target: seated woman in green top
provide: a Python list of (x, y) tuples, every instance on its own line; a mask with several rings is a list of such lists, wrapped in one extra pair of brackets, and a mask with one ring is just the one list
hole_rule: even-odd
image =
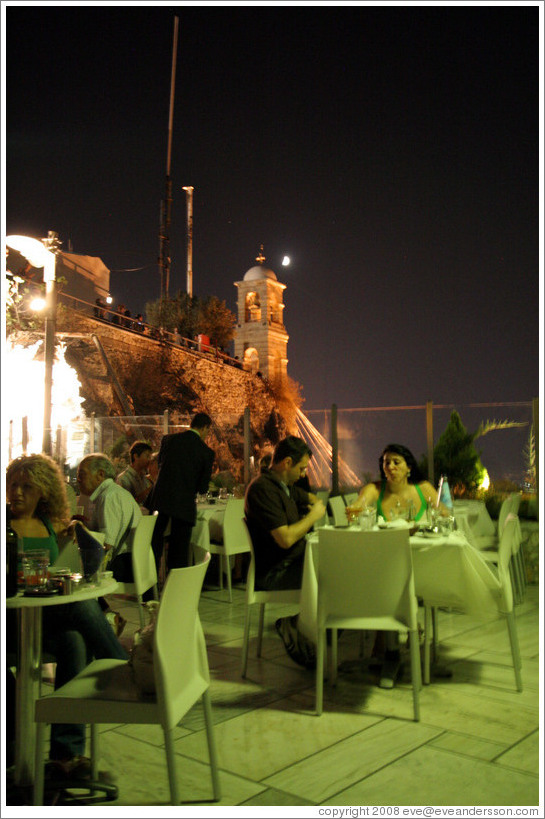
[[(70, 538), (68, 504), (63, 477), (57, 464), (46, 455), (34, 454), (17, 458), (9, 464), (6, 475), (7, 519), (22, 541), (23, 551), (39, 548), (48, 549), (52, 563), (58, 555), (58, 536), (65, 533)], [(91, 657), (128, 660), (127, 652), (119, 642), (95, 599), (72, 602), (45, 608), (42, 615), (43, 627), (42, 634), (44, 650), (55, 655), (56, 662), (55, 688), (59, 688), (83, 670)], [(84, 756), (86, 734), (84, 725), (56, 724), (51, 727), (50, 758), (58, 773), (75, 777), (90, 776), (90, 761)], [(6, 634), (8, 651), (17, 654), (17, 633), (14, 610), (8, 611)], [(14, 713), (13, 703), (9, 703), (7, 713)], [(14, 691), (8, 676), (8, 690)]]
[[(366, 506), (377, 506), (377, 517), (382, 516), (385, 521), (391, 520), (399, 509), (408, 509), (411, 504), (414, 511), (412, 519), (419, 521), (426, 511), (429, 500), (436, 507), (438, 500), (437, 492), (431, 483), (424, 479), (413, 455), (410, 450), (399, 444), (387, 444), (379, 459), (379, 465), (381, 480), (367, 484), (360, 491), (357, 499), (349, 509), (360, 509)], [(448, 514), (448, 510), (440, 504), (440, 511), (444, 514)]]
[[(398, 510), (408, 510), (412, 504), (412, 518), (418, 522), (425, 513), (429, 503), (436, 506), (438, 502), (437, 492), (430, 482), (424, 479), (413, 455), (410, 450), (400, 444), (387, 444), (379, 459), (379, 465), (381, 480), (367, 484), (360, 490), (357, 500), (348, 509), (362, 509), (365, 505), (377, 507), (377, 517), (382, 516), (386, 522), (397, 516)], [(379, 686), (383, 688), (393, 688), (400, 668), (400, 653), (398, 643), (398, 635), (394, 632), (386, 632), (381, 638), (385, 643), (385, 651)], [(446, 508), (441, 503), (439, 507), (442, 514), (449, 514)]]

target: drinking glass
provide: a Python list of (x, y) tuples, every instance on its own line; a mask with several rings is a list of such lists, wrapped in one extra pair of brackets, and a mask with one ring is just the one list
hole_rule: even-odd
[(23, 553), (22, 560), (25, 588), (30, 589), (44, 588), (47, 584), (48, 580), (48, 569), (50, 561), (50, 555), (48, 550), (30, 550)]

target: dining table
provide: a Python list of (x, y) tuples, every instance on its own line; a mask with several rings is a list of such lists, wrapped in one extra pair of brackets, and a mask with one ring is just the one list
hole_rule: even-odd
[(68, 604), (74, 602), (101, 597), (115, 592), (118, 583), (112, 578), (108, 577), (92, 582), (81, 582), (71, 594), (59, 594), (26, 596), (24, 591), (18, 591), (17, 595), (6, 599), (6, 608), (17, 610), (18, 638), (15, 720), (16, 725), (15, 748), (15, 762), (14, 785), (23, 787), (32, 785), (34, 781), (35, 734), (34, 705), (40, 691), (42, 656), (42, 611), (44, 607)]
[(214, 503), (209, 500), (201, 502), (197, 502), (197, 518), (191, 534), (191, 543), (193, 550), (198, 549), (206, 553), (209, 541), (222, 542), (223, 538), (223, 524), (227, 499), (221, 499), (217, 498)]
[[(447, 607), (467, 613), (482, 614), (498, 611), (493, 598), (497, 591), (497, 584), (488, 565), (479, 552), (471, 544), (462, 531), (431, 533), (422, 529), (409, 537), (411, 549), (416, 596), (424, 601), (430, 607)], [(303, 571), (298, 628), (312, 643), (317, 641), (317, 600), (318, 596), (317, 569), (319, 558), (319, 529), (308, 536)], [(357, 535), (362, 534), (358, 527), (343, 527)], [(383, 532), (387, 538), (387, 527)], [(336, 527), (321, 527), (331, 529)]]

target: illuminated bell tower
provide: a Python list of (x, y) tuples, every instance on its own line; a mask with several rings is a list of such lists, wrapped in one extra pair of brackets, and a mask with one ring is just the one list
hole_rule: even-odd
[(258, 264), (247, 271), (242, 280), (234, 283), (238, 290), (238, 321), (236, 331), (234, 353), (243, 363), (244, 368), (255, 373), (259, 371), (264, 376), (271, 380), (284, 380), (287, 376), (287, 346), (288, 338), (283, 319), (283, 292), (286, 286), (278, 281), (275, 273), (264, 265), (263, 245), (261, 245), (260, 252), (256, 259)]

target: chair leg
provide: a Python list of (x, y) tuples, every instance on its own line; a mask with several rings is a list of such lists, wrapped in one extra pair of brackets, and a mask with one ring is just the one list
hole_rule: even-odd
[(413, 694), (413, 701), (414, 721), (420, 721), (419, 694), (421, 686), (421, 679), (420, 656), (418, 636), (418, 630), (409, 633), (410, 647), (411, 667)]
[(509, 636), (511, 647), (512, 658), (517, 690), (522, 693), (523, 688), (521, 674), (521, 666), (522, 666), (515, 618), (513, 610), (506, 615)]
[(321, 716), (323, 709), (323, 690), (324, 668), (325, 638), (325, 629), (319, 627), (317, 638), (316, 669), (316, 680), (315, 685), (316, 689), (315, 698), (315, 705), (316, 715)]
[(223, 591), (223, 555), (220, 554), (218, 557), (219, 565), (219, 580), (220, 590)]
[(437, 609), (434, 605), (431, 610), (432, 614), (433, 633), (433, 662), (437, 664), (438, 658), (438, 624)]
[(330, 668), (329, 679), (332, 686), (336, 686), (337, 679), (338, 657), (338, 629), (331, 629), (331, 650), (329, 653), (329, 658)]
[(232, 585), (231, 568), (230, 555), (225, 555), (226, 566), (227, 572), (227, 583), (229, 595), (229, 602), (232, 603)]
[(33, 806), (39, 806), (43, 805), (44, 797), (44, 738), (45, 724), (39, 721), (36, 725), (35, 767), (35, 772), (33, 794)]
[(251, 610), (251, 606), (247, 604), (246, 608), (244, 630), (243, 638), (242, 661), (242, 672), (241, 676), (245, 679), (247, 671), (247, 666), (249, 642), (250, 626)]
[(221, 789), (219, 777), (218, 760), (215, 742), (210, 693), (208, 688), (203, 694), (202, 700), (205, 719), (206, 730), (212, 780), (214, 800), (221, 801)]
[(173, 733), (172, 729), (168, 729), (164, 728), (165, 750), (166, 754), (169, 784), (172, 805), (179, 805), (180, 802), (176, 774), (176, 756), (174, 750)]
[(144, 609), (142, 595), (137, 595), (137, 600), (139, 616), (140, 624), (141, 628), (144, 628), (146, 624), (144, 612)]
[(257, 656), (261, 658), (262, 641), (264, 625), (264, 621), (265, 603), (260, 604), (259, 617), (258, 633), (257, 652)]
[(432, 620), (431, 609), (429, 606), (425, 606), (424, 611), (424, 664), (424, 669), (423, 680), (424, 684), (429, 685), (430, 683), (430, 648), (431, 638)]
[[(91, 781), (94, 782), (98, 781), (99, 775), (98, 771), (99, 751), (99, 736), (98, 725), (94, 723), (91, 723), (90, 728), (90, 738), (91, 760)], [(91, 790), (91, 795), (94, 795), (97, 791)]]

